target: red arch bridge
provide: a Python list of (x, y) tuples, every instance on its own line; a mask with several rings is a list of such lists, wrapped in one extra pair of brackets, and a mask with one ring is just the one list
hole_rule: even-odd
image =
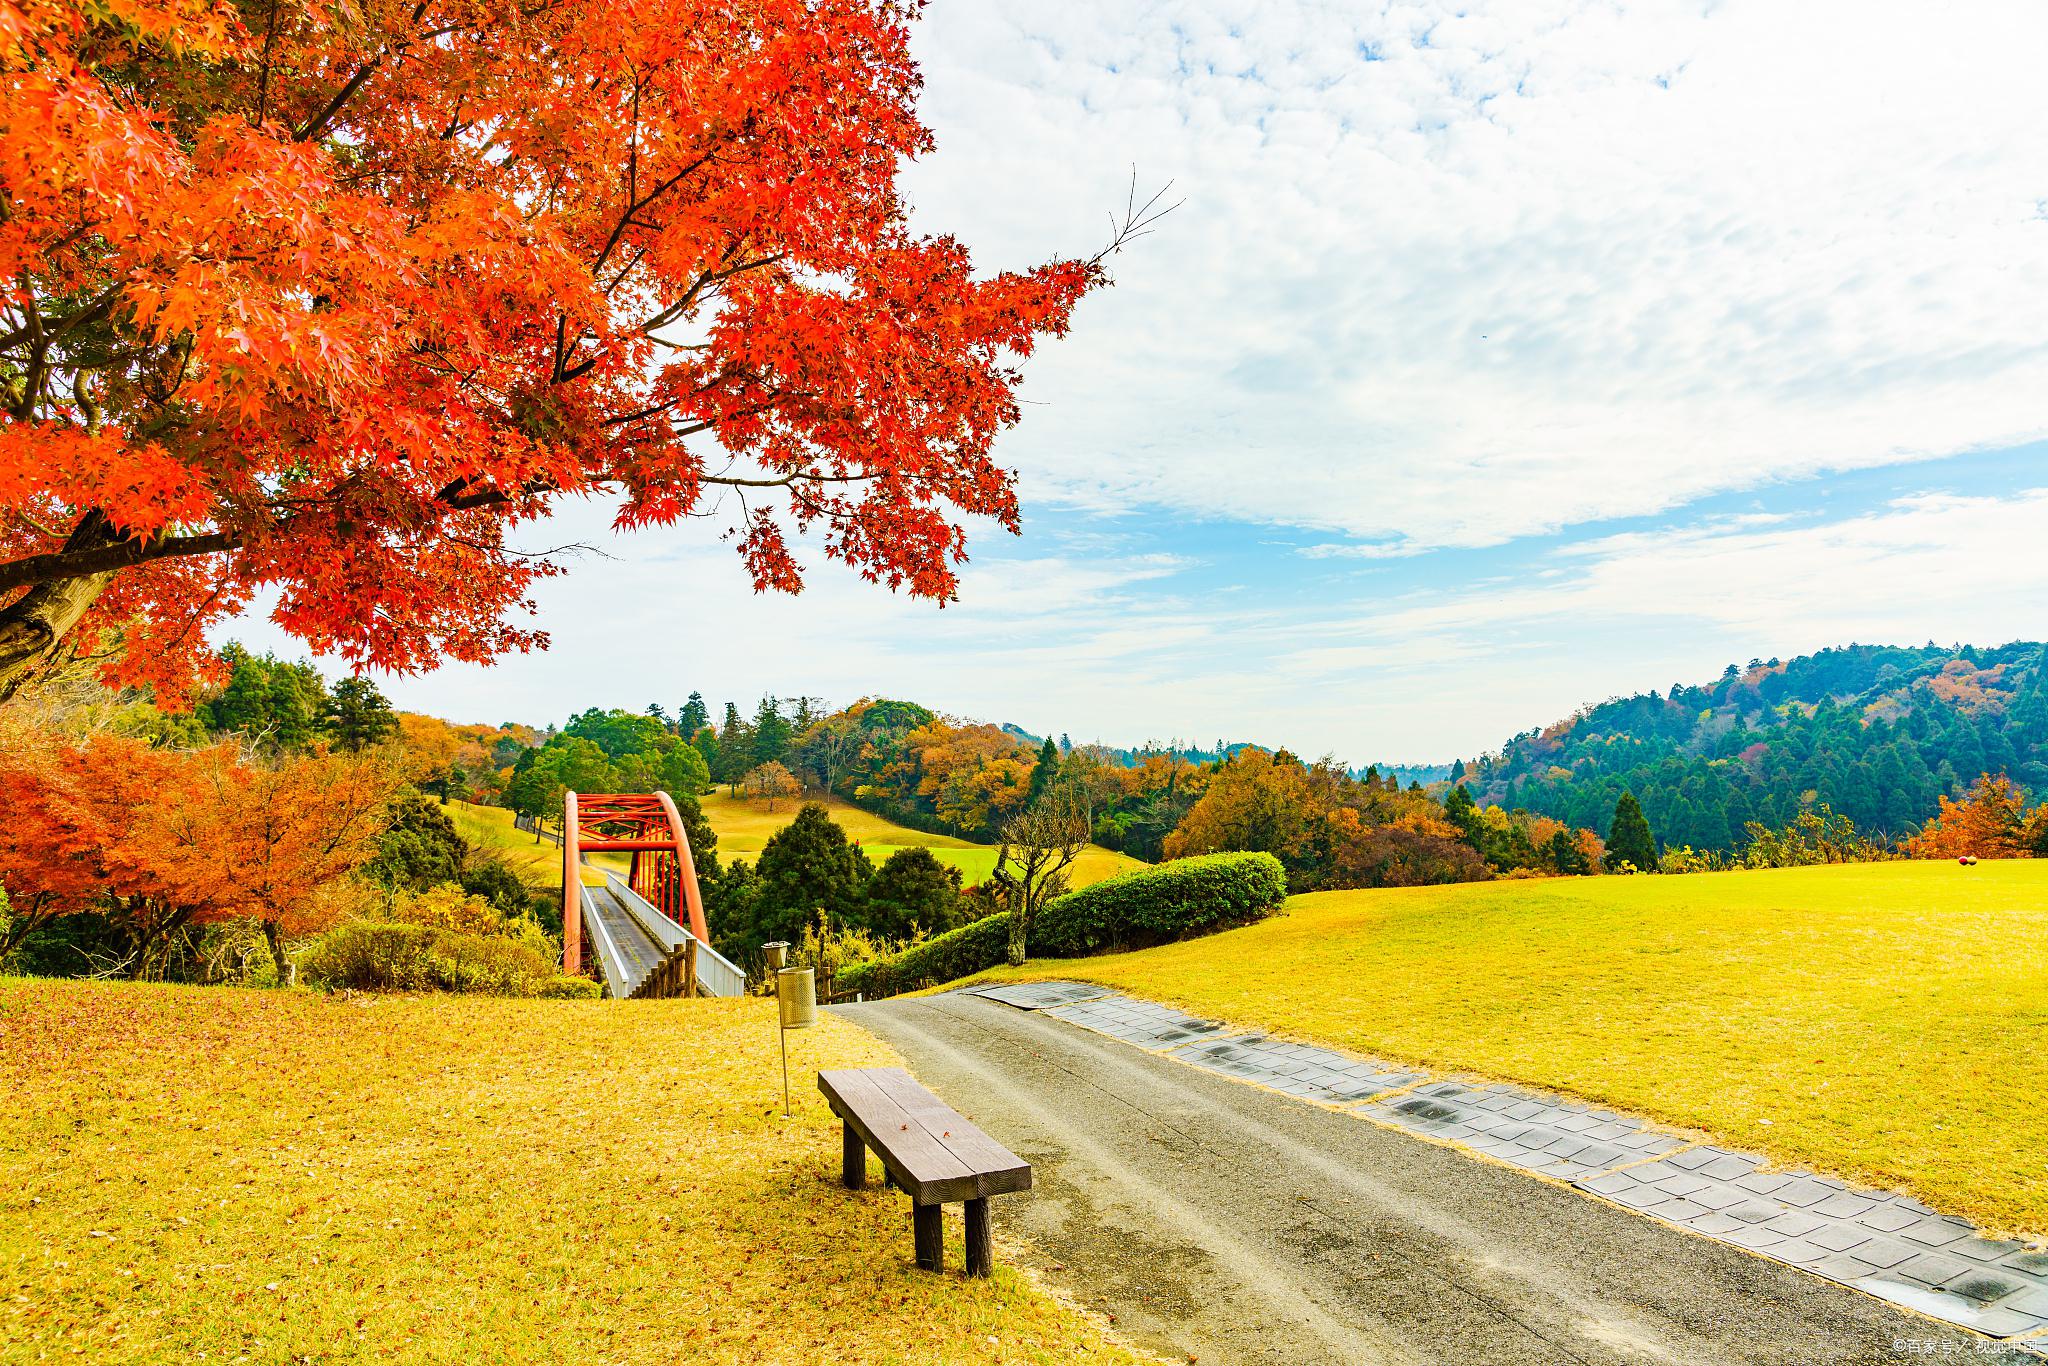
[[(621, 999), (703, 995), (736, 996), (745, 993), (745, 974), (711, 947), (692, 854), (681, 816), (669, 794), (582, 794), (567, 792), (562, 826), (564, 972), (598, 977), (610, 997)], [(627, 874), (587, 862), (589, 854), (606, 852), (630, 854)]]

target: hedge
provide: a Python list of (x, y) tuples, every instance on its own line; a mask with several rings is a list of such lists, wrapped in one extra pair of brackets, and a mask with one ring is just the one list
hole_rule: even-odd
[(596, 982), (560, 974), (558, 964), (533, 945), (506, 936), (474, 934), (413, 923), (349, 922), (325, 934), (305, 955), (300, 968), (309, 985), (364, 990), (441, 990), (519, 996), (562, 997), (596, 997), (601, 991)]
[(1257, 920), (1278, 907), (1287, 895), (1283, 865), (1270, 853), (1222, 853), (1185, 858), (1119, 875), (1055, 899), (1047, 905), (1030, 931), (1030, 950), (1050, 957), (1076, 957), (1103, 949), (1123, 949), (1163, 942), (1194, 932)]
[[(1189, 933), (1263, 918), (1286, 898), (1286, 878), (1280, 862), (1268, 853), (1225, 853), (1188, 858), (1119, 875), (1050, 901), (1030, 930), (1028, 950), (1039, 956), (1076, 957), (1105, 948), (1125, 948), (1166, 941)], [(1009, 916), (1006, 910), (940, 936), (895, 956), (844, 968), (835, 980), (835, 990), (879, 998), (946, 982), (993, 968), (1007, 960)]]
[(892, 957), (843, 967), (834, 980), (835, 994), (857, 992), (871, 998), (889, 996), (957, 979), (1001, 964), (1006, 960), (1010, 912), (1003, 911), (940, 935)]

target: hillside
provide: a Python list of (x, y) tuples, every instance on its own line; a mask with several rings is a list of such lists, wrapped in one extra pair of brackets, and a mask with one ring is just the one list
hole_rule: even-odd
[(1808, 804), (1825, 802), (1867, 832), (1894, 836), (1909, 832), (1935, 813), (1938, 795), (1955, 795), (1983, 772), (2003, 772), (2028, 789), (2048, 788), (2048, 676), (2042, 643), (2019, 642), (1993, 648), (1848, 646), (1786, 661), (1753, 661), (1708, 684), (1609, 700), (1540, 730), (1527, 732), (1456, 774), (1481, 802), (1521, 808), (1604, 832), (1623, 789), (1636, 793), (1661, 843), (1726, 851), (1741, 842), (1746, 821), (1782, 826)]
[[(997, 853), (993, 846), (911, 829), (835, 797), (825, 801), (833, 818), (878, 866), (900, 847), (928, 847), (941, 862), (960, 869), (964, 885), (975, 885), (993, 871)], [(769, 838), (793, 820), (800, 803), (785, 800), (772, 813), (761, 803), (737, 798), (720, 791), (699, 798), (702, 813), (718, 837), (717, 852), (721, 859), (756, 859)], [(1083, 851), (1072, 869), (1072, 885), (1086, 886), (1123, 871), (1143, 866), (1139, 859), (1091, 844)]]

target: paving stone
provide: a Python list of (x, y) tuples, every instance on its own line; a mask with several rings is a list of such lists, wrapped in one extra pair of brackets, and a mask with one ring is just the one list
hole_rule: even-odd
[(1996, 1240), (1973, 1236), (1949, 1245), (1945, 1250), (1955, 1255), (1982, 1263), (1999, 1262), (2009, 1254), (2023, 1249), (2025, 1245), (2012, 1240)]
[(1683, 1140), (1674, 1137), (1645, 1130), (1637, 1133), (1619, 1137), (1614, 1140), (1616, 1144), (1639, 1154), (1650, 1155), (1665, 1154), (1683, 1146)]
[[(1761, 1225), (1785, 1237), (1801, 1237), (1813, 1231), (1827, 1226), (1827, 1221), (1809, 1214), (1795, 1211), (1788, 1211), (1772, 1215)], [(1745, 1218), (1744, 1208), (1728, 1211), (1732, 1217)]]
[(1720, 1180), (1731, 1181), (1741, 1176), (1752, 1174), (1759, 1164), (1757, 1159), (1731, 1153), (1725, 1153), (1718, 1156), (1712, 1161), (1697, 1169), (1700, 1174)]
[(1866, 1263), (1876, 1270), (1887, 1270), (1919, 1254), (1918, 1249), (1881, 1235), (1855, 1246), (1852, 1255), (1859, 1261)]
[(1870, 1242), (1873, 1236), (1869, 1231), (1842, 1224), (1830, 1224), (1805, 1236), (1806, 1240), (1835, 1252), (1847, 1252), (1863, 1244)]
[(1818, 1203), (1836, 1194), (1841, 1188), (1831, 1183), (1826, 1183), (1810, 1177), (1800, 1177), (1789, 1181), (1783, 1186), (1772, 1192), (1773, 1197), (1788, 1204), (1804, 1208)]
[(1808, 1207), (1816, 1213), (1835, 1219), (1851, 1219), (1876, 1207), (1878, 1202), (1862, 1196), (1845, 1191), (1831, 1196)]
[(1947, 1219), (1936, 1218), (1930, 1219), (1924, 1218), (1898, 1231), (1899, 1237), (1932, 1248), (1944, 1248), (1971, 1234), (1969, 1227)]
[(1902, 1207), (1894, 1200), (1875, 1206), (1871, 1209), (1855, 1217), (1855, 1221), (1864, 1226), (1888, 1233), (1894, 1233), (1918, 1221), (1922, 1216)]
[(1892, 1268), (1890, 1273), (1930, 1287), (1939, 1286), (1971, 1269), (1966, 1263), (1940, 1253), (1923, 1252)]
[(1328, 1049), (1240, 1033), (1170, 1008), (1077, 983), (1031, 983), (970, 990), (1147, 1048), (1164, 1049), (1193, 1065), (1311, 1100), (1355, 1104), (1352, 1112), (1410, 1132), (1466, 1146), (1518, 1168), (1564, 1180), (1618, 1204), (1996, 1338), (2048, 1360), (2048, 1249), (1983, 1237), (1964, 1220), (1943, 1216), (1911, 1197), (1855, 1190), (1839, 1181), (1804, 1171), (1765, 1171), (1761, 1157), (1657, 1132), (1633, 1117), (1512, 1086), (1441, 1078)]
[(1759, 1226), (1746, 1226), (1721, 1235), (1721, 1240), (1747, 1249), (1759, 1251), (1766, 1250), (1787, 1241), (1784, 1237)]
[(974, 989), (975, 994), (1023, 1009), (1034, 1010), (1090, 999), (1106, 997), (1111, 994), (1104, 988), (1081, 983), (1063, 982), (1039, 982), (1004, 985)]
[(2006, 1303), (2003, 1307), (2036, 1316), (2048, 1322), (2048, 1287), (2036, 1286), (2024, 1290)]
[(1789, 1238), (1769, 1248), (1768, 1252), (1772, 1258), (1790, 1264), (1804, 1267), (1827, 1259), (1835, 1254), (1798, 1238)]
[(1973, 1268), (1942, 1283), (1943, 1290), (1986, 1305), (2018, 1294), (2028, 1288), (2022, 1281), (2006, 1278), (1980, 1268)]

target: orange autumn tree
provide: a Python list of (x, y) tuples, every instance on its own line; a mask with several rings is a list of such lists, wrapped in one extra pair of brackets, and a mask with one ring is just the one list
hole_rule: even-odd
[(281, 983), (291, 978), (283, 939), (328, 927), (341, 911), (333, 894), (340, 881), (375, 855), (386, 809), (403, 782), (401, 761), (391, 753), (322, 753), (261, 759), (224, 744), (181, 755), (177, 781), (144, 805), (130, 834), (126, 857), (148, 873), (168, 900), (206, 919), (244, 917), (260, 923)]
[(176, 700), (205, 667), (203, 628), (270, 592), (275, 620), (317, 651), (395, 672), (544, 645), (517, 617), (557, 558), (518, 549), (513, 536), (567, 497), (607, 496), (622, 530), (708, 517), (730, 532), (758, 590), (802, 587), (793, 532), (871, 580), (942, 602), (955, 594), (962, 513), (1018, 525), (1011, 473), (992, 459), (992, 442), (1019, 417), (1017, 365), (1105, 278), (1105, 256), (1146, 228), (1148, 207), (1132, 207), (1102, 254), (981, 277), (956, 239), (912, 232), (897, 175), (933, 142), (914, 110), (921, 77), (909, 50), (916, 0), (376, 0), (340, 6), (285, 0), (0, 0), (0, 700), (47, 659), (121, 633), (108, 674)]
[(57, 916), (100, 910), (116, 922), (126, 946), (117, 969), (138, 977), (154, 970), (176, 935), (192, 927), (243, 916), (260, 922), (284, 973), (281, 937), (320, 928), (335, 906), (329, 894), (339, 879), (373, 855), (383, 811), (400, 778), (386, 755), (310, 755), (264, 761), (245, 756), (233, 744), (188, 751), (153, 747), (136, 738), (102, 733), (78, 744), (0, 729), (0, 789), (24, 795), (0, 824), (0, 882), (15, 910), (0, 934), (0, 957)]
[(2048, 845), (2048, 802), (2027, 811), (2024, 793), (2003, 775), (1983, 774), (1960, 803), (1941, 795), (1938, 812), (1919, 833), (1901, 843), (1902, 852), (1914, 858), (2000, 858), (2029, 857)]

